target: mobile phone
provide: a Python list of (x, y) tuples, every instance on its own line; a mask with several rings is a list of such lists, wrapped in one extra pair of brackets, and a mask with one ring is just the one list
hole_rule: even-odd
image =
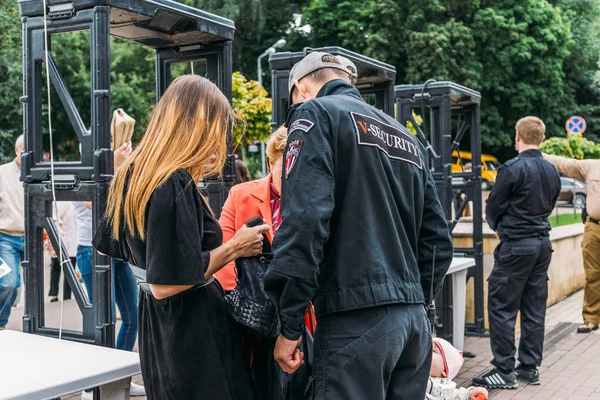
[(257, 215), (253, 217), (246, 222), (246, 226), (251, 228), (252, 227), (258, 226), (264, 224), (264, 220), (263, 219), (260, 215)]

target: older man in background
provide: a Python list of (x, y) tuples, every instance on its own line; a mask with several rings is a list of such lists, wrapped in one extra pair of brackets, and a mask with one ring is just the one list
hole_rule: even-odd
[(584, 323), (578, 327), (578, 333), (589, 333), (598, 329), (600, 322), (600, 198), (600, 160), (577, 160), (556, 156), (544, 154), (544, 157), (558, 169), (560, 173), (575, 179), (587, 182), (587, 194), (586, 209), (587, 215), (582, 245), (583, 258), (586, 281), (584, 292), (583, 317)]
[(20, 177), (21, 154), (24, 150), (24, 138), (22, 134), (15, 142), (16, 159), (0, 167), (0, 272), (0, 325), (0, 329), (4, 328), (8, 321), (12, 306), (15, 301), (20, 282), (19, 266), (24, 254), (24, 190)]

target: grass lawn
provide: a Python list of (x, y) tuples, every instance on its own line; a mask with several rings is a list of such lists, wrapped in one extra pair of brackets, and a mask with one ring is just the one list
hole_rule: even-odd
[(551, 215), (548, 219), (552, 227), (556, 227), (566, 225), (577, 223), (581, 223), (581, 213), (577, 211), (577, 214), (575, 214), (571, 213), (561, 214), (558, 217), (558, 221), (556, 214)]

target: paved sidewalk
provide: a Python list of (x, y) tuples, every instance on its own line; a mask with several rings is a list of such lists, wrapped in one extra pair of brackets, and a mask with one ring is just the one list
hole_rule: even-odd
[[(581, 308), (583, 300), (583, 292), (581, 291), (548, 309), (546, 321), (546, 339), (544, 363), (540, 369), (542, 385), (538, 386), (528, 386), (520, 382), (520, 386), (517, 390), (491, 391), (491, 398), (495, 400), (518, 400), (541, 399), (564, 400), (600, 400), (600, 375), (597, 367), (600, 356), (600, 331), (585, 335), (575, 333), (576, 326), (581, 322)], [(488, 370), (492, 357), (488, 338), (467, 337), (465, 341), (465, 350), (477, 354), (475, 358), (467, 359), (456, 381), (459, 386), (470, 386), (472, 378)], [(73, 299), (64, 303), (64, 329), (81, 330), (81, 315)], [(60, 313), (60, 303), (46, 303), (46, 321), (48, 326), (57, 327)], [(23, 302), (13, 309), (7, 329), (22, 330)], [(67, 396), (63, 396), (61, 400), (75, 400), (80, 398), (80, 393)], [(134, 382), (141, 383), (141, 376), (135, 376)], [(146, 397), (135, 397), (131, 399), (142, 400)], [(117, 330), (120, 324), (118, 320)]]
[[(577, 334), (575, 330), (578, 324), (582, 323), (581, 308), (583, 300), (583, 292), (581, 291), (548, 309), (546, 324), (546, 339), (543, 364), (540, 370), (541, 386), (529, 386), (520, 381), (518, 390), (496, 390), (491, 392), (491, 398), (495, 400), (521, 400), (538, 399), (569, 400), (600, 399), (600, 375), (597, 367), (600, 356), (600, 330), (589, 334)], [(492, 357), (488, 338), (480, 338), (468, 337), (465, 342), (465, 350), (475, 353), (478, 357), (471, 359), (467, 359), (456, 381), (461, 386), (470, 386), (472, 378), (491, 368), (490, 361)]]

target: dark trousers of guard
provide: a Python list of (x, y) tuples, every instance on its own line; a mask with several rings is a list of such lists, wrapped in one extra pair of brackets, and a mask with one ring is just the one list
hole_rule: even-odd
[(488, 308), (491, 346), (494, 358), (492, 364), (506, 373), (515, 370), (515, 326), (518, 312), (520, 311), (520, 321), (521, 333), (518, 358), (521, 365), (527, 369), (532, 369), (541, 365), (543, 350), (546, 303), (548, 292), (548, 277), (547, 273), (552, 254), (551, 243), (547, 237), (536, 238), (514, 240), (502, 240), (494, 252), (495, 264), (488, 281)]
[(424, 398), (431, 365), (432, 347), (431, 329), (423, 305), (413, 305), (399, 304), (361, 309), (325, 315), (317, 319), (317, 328), (315, 334), (312, 395), (311, 399), (344, 400), (412, 400)]

